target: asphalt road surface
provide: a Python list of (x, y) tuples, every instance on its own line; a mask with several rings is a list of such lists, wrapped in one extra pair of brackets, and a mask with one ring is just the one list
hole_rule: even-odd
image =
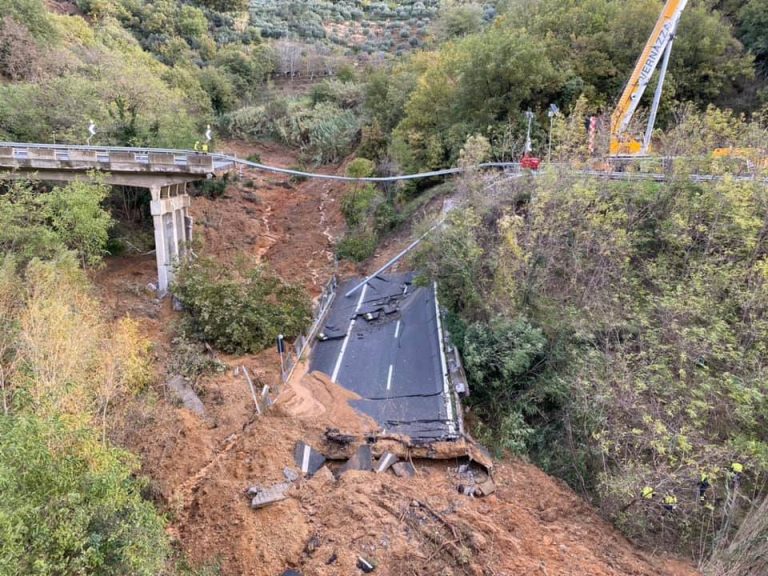
[(351, 402), (353, 406), (372, 417), (381, 425), (383, 433), (408, 435), (414, 442), (427, 442), (454, 437), (457, 426), (445, 379), (440, 347), (440, 330), (434, 288), (413, 286), (413, 273), (377, 277), (349, 297), (343, 295), (360, 280), (351, 280), (339, 286), (336, 297), (311, 356), (310, 369), (324, 372), (342, 386), (357, 393), (362, 399)]

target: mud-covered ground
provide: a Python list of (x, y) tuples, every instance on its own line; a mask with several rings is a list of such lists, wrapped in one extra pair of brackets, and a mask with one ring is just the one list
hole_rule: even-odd
[[(283, 482), (283, 467), (293, 467), (294, 442), (303, 439), (322, 449), (325, 429), (333, 426), (364, 437), (368, 422), (346, 404), (350, 393), (318, 378), (295, 378), (291, 386), (278, 390), (279, 361), (273, 349), (245, 357), (218, 356), (230, 369), (195, 383), (207, 411), (203, 418), (177, 405), (162, 386), (177, 314), (167, 301), (158, 302), (145, 286), (155, 278), (154, 255), (114, 258), (95, 278), (102, 300), (115, 317), (130, 314), (138, 319), (156, 347), (159, 384), (125, 409), (115, 439), (141, 456), (143, 471), (150, 479), (150, 493), (170, 519), (169, 531), (187, 556), (197, 564), (219, 564), (223, 575), (279, 576), (286, 568), (297, 568), (304, 576), (362, 574), (356, 565), (360, 556), (376, 566), (374, 573), (389, 576), (428, 575), (689, 575), (697, 572), (681, 561), (655, 557), (634, 547), (568, 487), (527, 463), (506, 460), (495, 464), (496, 493), (484, 498), (471, 498), (457, 492), (459, 459), (414, 461), (416, 477), (400, 478), (391, 473), (349, 472), (337, 479), (325, 471), (294, 484), (285, 501), (254, 511), (245, 492), (249, 486)], [(262, 261), (287, 280), (302, 283), (314, 297), (334, 272), (333, 243), (345, 230), (339, 206), (346, 185), (318, 180), (293, 183), (285, 176), (247, 172), (218, 199), (193, 198), (192, 213), (202, 252), (235, 265)], [(274, 408), (257, 417), (245, 378), (232, 369), (247, 365), (258, 386), (269, 384), (276, 392)], [(257, 151), (264, 162), (287, 166), (296, 164), (295, 156), (278, 146), (247, 147), (230, 143), (227, 148), (243, 157)], [(341, 274), (369, 271), (406, 245), (408, 237), (387, 239), (384, 251), (362, 266), (342, 265)]]

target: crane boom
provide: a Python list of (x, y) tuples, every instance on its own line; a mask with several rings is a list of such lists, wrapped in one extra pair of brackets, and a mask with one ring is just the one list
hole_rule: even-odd
[[(651, 118), (655, 118), (655, 113), (660, 95), (670, 51), (680, 18), (689, 0), (667, 0), (662, 12), (623, 92), (611, 119), (611, 132), (610, 155), (633, 155), (646, 152), (650, 141), (647, 135), (643, 144), (634, 140), (627, 140), (625, 133), (656, 68), (663, 57), (665, 64), (660, 78)], [(650, 134), (652, 125), (650, 121), (646, 134)]]

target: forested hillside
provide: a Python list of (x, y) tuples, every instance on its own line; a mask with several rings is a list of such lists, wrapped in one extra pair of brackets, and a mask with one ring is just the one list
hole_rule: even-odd
[[(211, 458), (165, 493), (126, 445), (153, 455), (157, 405), (168, 405), (161, 379), (174, 373), (190, 377), (207, 405), (229, 405), (213, 379), (224, 369), (217, 353), (249, 354), (248, 361), (262, 362), (280, 329), (289, 338), (300, 333), (310, 314), (307, 294), (326, 281), (339, 258), (343, 272), (365, 275), (409, 243), (444, 206), (446, 222), (427, 238), (408, 263), (438, 283), (453, 339), (463, 356), (470, 385), (466, 420), (472, 432), (501, 458), (524, 458), (564, 481), (624, 533), (647, 549), (680, 555), (710, 576), (767, 574), (768, 503), (768, 186), (768, 0), (691, 0), (679, 25), (649, 157), (622, 165), (626, 182), (606, 180), (609, 115), (663, 6), (662, 0), (323, 1), (201, 0), (0, 0), (0, 141), (85, 143), (93, 122), (92, 145), (191, 148), (211, 125), (213, 150), (227, 149), (255, 159), (271, 150), (283, 165), (359, 177), (382, 176), (462, 166), (463, 176), (384, 185), (302, 186), (297, 178), (213, 182), (199, 187), (202, 237), (222, 244), (180, 270), (174, 293), (187, 302), (184, 314), (162, 309), (142, 284), (114, 300), (137, 299), (164, 319), (148, 336), (131, 316), (107, 310), (92, 282), (118, 250), (146, 251), (117, 236), (122, 225), (152, 238), (147, 197), (112, 193), (101, 180), (58, 187), (0, 178), (0, 575), (164, 574), (209, 576), (222, 573), (216, 557), (190, 568), (186, 556), (196, 535), (167, 529), (170, 523), (201, 518), (174, 497), (198, 490), (201, 475), (233, 446), (228, 435), (212, 449), (216, 425), (190, 436)], [(481, 161), (519, 161), (524, 151), (529, 112), (533, 153), (543, 161), (539, 172), (507, 175), (476, 170)], [(279, 271), (268, 269), (270, 249), (307, 231), (318, 228)], [(657, 77), (653, 78), (629, 132), (640, 136)], [(221, 419), (234, 436), (251, 424), (239, 412)], [(184, 434), (175, 430), (152, 463), (159, 466)], [(295, 255), (323, 263), (301, 287), (308, 265)], [(215, 537), (233, 542), (242, 525)], [(445, 542), (424, 557), (456, 547)], [(274, 193), (266, 206), (259, 186)], [(232, 240), (222, 224), (236, 222)], [(657, 181), (631, 179), (651, 172)]]

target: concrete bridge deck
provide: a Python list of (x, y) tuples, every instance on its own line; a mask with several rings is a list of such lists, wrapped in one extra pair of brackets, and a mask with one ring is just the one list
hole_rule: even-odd
[(40, 180), (69, 181), (80, 178), (92, 171), (105, 172), (105, 182), (112, 184), (145, 187), (149, 187), (161, 181), (167, 184), (175, 184), (218, 176), (230, 171), (236, 166), (233, 159), (218, 155), (202, 154), (192, 151), (145, 148), (102, 147), (0, 142), (0, 170), (7, 171), (16, 176), (26, 176), (35, 172)]
[(99, 172), (106, 184), (147, 188), (151, 195), (150, 211), (153, 217), (158, 275), (158, 293), (165, 294), (173, 277), (174, 265), (184, 257), (192, 237), (192, 219), (189, 215), (190, 198), (187, 192), (187, 183), (223, 175), (235, 167), (235, 160), (220, 155), (202, 154), (193, 151), (179, 150), (81, 146), (0, 142), (0, 172), (11, 178), (34, 178), (45, 181), (62, 182), (90, 179), (93, 172)]

